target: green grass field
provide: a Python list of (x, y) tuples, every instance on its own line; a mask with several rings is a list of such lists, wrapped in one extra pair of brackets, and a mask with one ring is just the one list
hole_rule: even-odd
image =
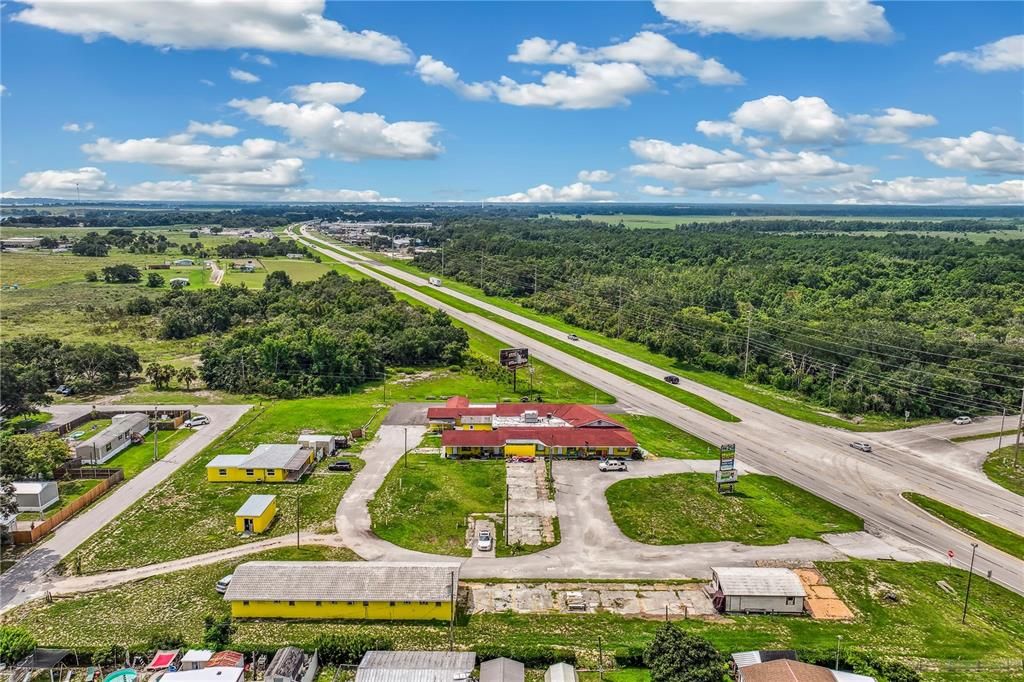
[(983, 465), (983, 470), (988, 477), (999, 485), (1019, 495), (1024, 496), (1024, 447), (1021, 448), (1016, 466), (1014, 462), (1014, 455), (1015, 445), (1011, 445), (990, 453)]
[[(107, 468), (123, 468), (125, 480), (131, 479), (153, 463), (153, 443), (154, 435), (152, 431), (144, 437), (143, 443), (130, 446), (100, 466)], [(193, 434), (190, 429), (179, 429), (174, 431), (160, 431), (158, 443), (158, 458), (162, 459), (183, 441)]]
[(684, 431), (658, 418), (644, 415), (616, 414), (612, 417), (631, 430), (641, 447), (656, 456), (684, 459), (719, 459), (718, 447), (694, 435)]
[(471, 552), (465, 545), (467, 518), (471, 513), (502, 513), (505, 505), (505, 464), (503, 460), (483, 461), (448, 460), (432, 454), (409, 454), (408, 466), (401, 460), (395, 465), (370, 503), (370, 511), (374, 532), (382, 538), (402, 547), (430, 553), (469, 557)]
[(245, 273), (230, 269), (230, 260), (221, 260), (220, 264), (225, 270), (223, 282), (238, 285), (243, 284), (252, 289), (262, 288), (264, 280), (269, 272), (276, 271), (285, 271), (294, 282), (312, 281), (319, 278), (328, 271), (337, 270), (330, 262), (318, 263), (308, 259), (303, 260), (283, 258), (264, 258), (258, 260), (262, 267), (251, 273)]
[[(673, 373), (790, 417), (819, 425), (864, 432), (900, 429), (932, 422), (936, 419), (924, 419), (907, 422), (900, 418), (887, 415), (863, 415), (859, 423), (831, 414), (822, 406), (816, 406), (796, 397), (714, 372), (679, 364), (672, 358), (649, 350), (641, 344), (609, 337), (571, 325), (553, 316), (539, 313), (508, 299), (485, 295), (477, 288), (448, 279), (443, 286), (570, 334), (574, 333), (580, 338), (635, 358), (660, 368), (667, 374)], [(631, 380), (718, 418), (729, 420), (733, 416), (709, 402), (599, 356), (585, 352), (560, 338), (550, 337), (495, 316), (441, 293), (435, 287), (417, 287), (422, 291), (456, 307), (478, 313)], [(381, 254), (356, 248), (352, 250), (366, 254), (393, 267), (423, 277), (430, 275), (402, 260), (390, 259)], [(699, 403), (686, 402), (692, 398), (703, 401)]]
[[(1024, 657), (1024, 598), (975, 575), (966, 627), (960, 623), (966, 572), (939, 564), (852, 560), (845, 562), (816, 564), (830, 584), (851, 607), (857, 617), (851, 622), (814, 621), (806, 618), (734, 616), (727, 619), (678, 621), (679, 625), (709, 638), (725, 654), (744, 650), (790, 648), (834, 651), (837, 635), (843, 635), (843, 648), (913, 663), (993, 662)], [(40, 646), (86, 648), (121, 643), (138, 652), (155, 632), (176, 632), (192, 646), (201, 643), (203, 615), (227, 613), (228, 607), (213, 589), (214, 582), (239, 562), (233, 561), (151, 578), (94, 593), (36, 601), (13, 610), (8, 617), (36, 635)], [(476, 615), (460, 620), (454, 630), (455, 649), (472, 650), (477, 647), (560, 646), (576, 651), (582, 667), (594, 667), (599, 636), (606, 653), (647, 645), (660, 622), (605, 614), (541, 615), (503, 613)], [(247, 644), (308, 646), (319, 633), (358, 633), (389, 638), (394, 649), (447, 649), (447, 624), (407, 624), (380, 622), (239, 620), (231, 649), (248, 651)], [(253, 556), (249, 559), (334, 558), (338, 551), (309, 547), (297, 558), (291, 549)], [(933, 675), (934, 682), (1016, 679), (992, 673), (980, 677)], [(944, 579), (954, 590), (950, 595), (935, 584)]]
[(926, 496), (906, 491), (904, 498), (945, 522), (978, 540), (1020, 559), (1024, 559), (1024, 537), (990, 522)]
[(671, 545), (707, 542), (730, 541), (753, 545), (783, 544), (791, 538), (819, 539), (822, 533), (849, 532), (863, 530), (863, 520), (812, 494), (774, 477), (752, 474), (741, 475), (733, 495), (719, 495), (712, 474), (685, 473), (623, 480), (607, 488), (606, 495), (613, 519), (626, 536), (646, 544)]
[[(1001, 432), (999, 431), (952, 437), (949, 441), (956, 443), (969, 442), (979, 440), (985, 440), (991, 438), (995, 438), (1001, 435), (1006, 439), (1007, 435), (1013, 437), (1016, 433), (1016, 429), (1007, 429)], [(1012, 441), (1012, 437), (1008, 440)]]

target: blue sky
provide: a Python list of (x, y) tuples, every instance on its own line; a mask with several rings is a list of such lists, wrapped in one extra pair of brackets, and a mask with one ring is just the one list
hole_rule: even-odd
[(1003, 204), (1024, 202), (1024, 73), (1024, 5), (1017, 2), (869, 2), (865, 0), (796, 0), (784, 2), (379, 2), (255, 1), (197, 6), (190, 0), (139, 3), (81, 0), (71, 5), (42, 0), (3, 5), (2, 186), (6, 196), (75, 197), (108, 199), (348, 201), (605, 201)]

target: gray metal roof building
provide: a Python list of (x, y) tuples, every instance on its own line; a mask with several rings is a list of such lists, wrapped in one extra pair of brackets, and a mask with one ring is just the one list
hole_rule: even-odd
[(364, 656), (356, 673), (356, 682), (452, 682), (469, 679), (476, 664), (476, 654), (471, 652), (397, 651), (369, 651)]
[(507, 658), (502, 657), (483, 662), (480, 666), (480, 682), (522, 682), (525, 678), (525, 667), (523, 663)]
[(727, 595), (734, 596), (782, 596), (805, 597), (805, 590), (803, 584), (793, 571), (787, 568), (747, 567), (711, 567), (719, 588)]
[(224, 596), (225, 601), (407, 601), (448, 602), (452, 597), (453, 582), (457, 585), (460, 564), (453, 562), (402, 562), (258, 561), (243, 563), (235, 569), (232, 580)]

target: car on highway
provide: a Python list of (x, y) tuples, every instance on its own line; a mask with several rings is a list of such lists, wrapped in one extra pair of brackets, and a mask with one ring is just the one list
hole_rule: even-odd
[(969, 416), (963, 415), (956, 418), (951, 422), (955, 425), (967, 425), (972, 423), (972, 419)]
[(850, 447), (858, 450), (864, 452), (872, 452), (872, 446), (868, 443), (859, 441), (850, 443)]
[(350, 461), (346, 460), (338, 460), (328, 465), (328, 471), (337, 471), (348, 472), (352, 471), (352, 465)]
[(208, 425), (210, 421), (208, 417), (204, 415), (195, 415), (182, 424), (187, 428), (193, 428), (204, 425)]
[(490, 552), (493, 548), (493, 538), (490, 530), (483, 530), (479, 531), (477, 542), (477, 548), (479, 551)]
[(680, 381), (679, 377), (675, 375), (668, 375), (663, 378), (665, 382), (675, 385), (679, 385)]
[(620, 459), (607, 459), (600, 462), (598, 467), (600, 471), (604, 472), (615, 471), (627, 471), (628, 469), (626, 462)]
[(567, 337), (569, 341), (578, 341), (579, 337), (575, 334), (568, 334), (568, 336)]
[(232, 580), (233, 574), (230, 574), (218, 580), (215, 585), (215, 589), (218, 593), (223, 594), (226, 592)]

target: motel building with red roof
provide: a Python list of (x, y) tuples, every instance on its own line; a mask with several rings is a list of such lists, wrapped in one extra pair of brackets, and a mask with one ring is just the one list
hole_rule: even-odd
[(459, 396), (448, 400), (446, 405), (428, 408), (427, 417), (432, 430), (441, 432), (442, 448), (446, 457), (509, 457), (558, 456), (571, 458), (580, 457), (629, 457), (638, 447), (636, 439), (626, 427), (591, 406), (578, 404), (514, 403), (490, 405), (472, 405), (466, 398)]

